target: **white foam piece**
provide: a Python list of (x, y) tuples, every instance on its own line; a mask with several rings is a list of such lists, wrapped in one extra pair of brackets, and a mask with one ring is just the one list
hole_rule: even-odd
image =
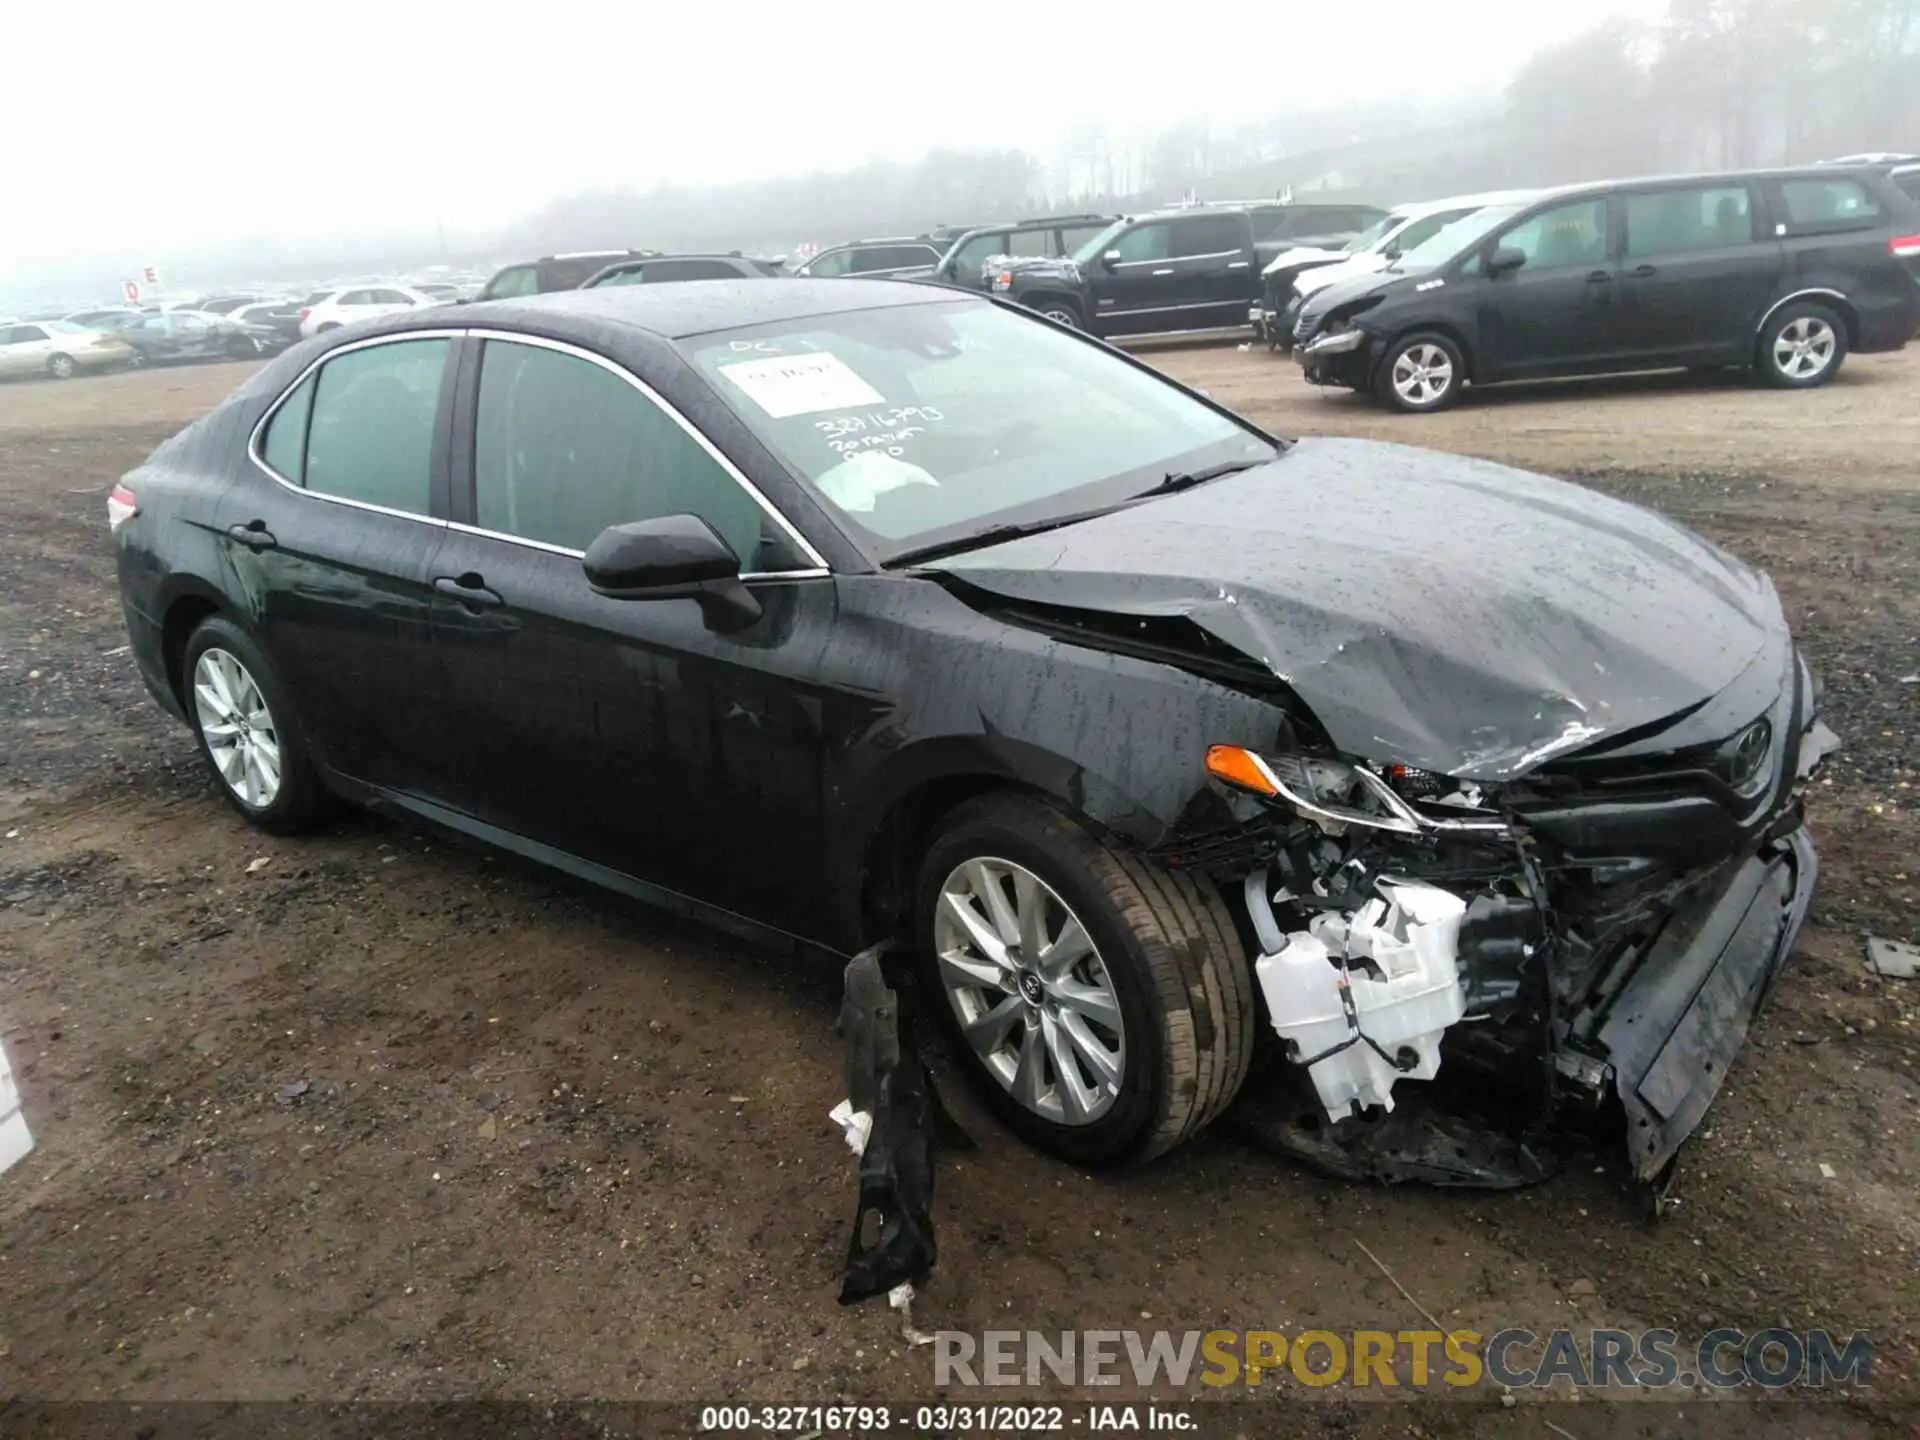
[(32, 1150), (34, 1142), (20, 1107), (19, 1093), (6, 1058), (4, 1046), (0, 1044), (0, 1173), (4, 1173)]

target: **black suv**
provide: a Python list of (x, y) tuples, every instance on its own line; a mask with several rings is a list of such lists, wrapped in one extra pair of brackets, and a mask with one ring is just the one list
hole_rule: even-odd
[(927, 277), (978, 291), (989, 291), (999, 267), (988, 268), (992, 263), (1007, 258), (1065, 259), (1120, 217), (1114, 215), (1090, 213), (1031, 218), (1009, 223), (974, 227), (958, 233)]
[(732, 252), (721, 254), (655, 255), (619, 261), (603, 268), (578, 285), (582, 289), (664, 282), (713, 279), (768, 278), (784, 275), (785, 271), (780, 261), (758, 259)]
[(1597, 183), (1558, 189), (1526, 205), (1492, 206), (1409, 251), (1387, 272), (1329, 286), (1307, 300), (1294, 327), (1295, 354), (1310, 381), (1371, 391), (1404, 411), (1434, 411), (1454, 401), (1465, 384), (1652, 369), (1750, 367), (1767, 383), (1796, 389), (1820, 385), (1837, 373), (1847, 353), (1897, 350), (1920, 332), (1920, 207), (1874, 168), (1817, 168)]
[(563, 253), (506, 266), (494, 274), (475, 298), (479, 301), (521, 297), (579, 288), (589, 278), (615, 262), (658, 255), (658, 250), (627, 249)]
[(1103, 337), (1178, 332), (1244, 325), (1251, 303), (1260, 297), (1260, 270), (1283, 249), (1298, 245), (1337, 247), (1381, 218), (1385, 212), (1366, 206), (1295, 205), (1279, 201), (1189, 206), (1115, 220), (1065, 258), (1012, 259), (990, 279), (991, 289), (1060, 323), (1085, 328)]

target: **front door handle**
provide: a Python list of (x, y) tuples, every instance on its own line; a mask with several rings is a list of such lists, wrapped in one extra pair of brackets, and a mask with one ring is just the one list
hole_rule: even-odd
[(1651, 264), (1641, 264), (1631, 272), (1635, 277), (1644, 278), (1653, 276), (1658, 273), (1658, 268)]
[(1161, 277), (1173, 275), (1174, 271), (1170, 268), (1164, 269), (1156, 269), (1150, 272), (1153, 277)]
[(230, 538), (249, 549), (257, 552), (277, 547), (277, 539), (267, 528), (264, 520), (256, 519), (243, 524), (237, 523), (229, 526), (227, 532)]
[(1233, 270), (1249, 268), (1249, 262), (1245, 261), (1235, 261), (1229, 263), (1227, 268)]
[(1610, 283), (1613, 277), (1611, 270), (1594, 270), (1587, 276), (1588, 284)]
[(436, 577), (433, 581), (433, 589), (437, 594), (451, 598), (468, 610), (476, 612), (502, 606), (504, 602), (503, 597), (486, 586), (482, 577), (470, 572), (459, 577)]

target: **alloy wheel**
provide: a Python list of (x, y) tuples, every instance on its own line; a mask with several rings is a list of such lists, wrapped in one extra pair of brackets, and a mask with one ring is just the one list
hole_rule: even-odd
[(1014, 861), (978, 856), (960, 863), (941, 884), (932, 938), (942, 983), (965, 1038), (986, 1070), (1020, 1105), (1051, 1122), (1071, 1126), (1091, 1125), (1112, 1107), (1126, 1075), (1125, 1029), (1114, 984), (1088, 932), (1059, 894), (1037, 875)]
[(269, 807), (280, 792), (282, 777), (278, 729), (257, 683), (241, 661), (230, 652), (215, 646), (202, 653), (195, 665), (193, 680), (194, 706), (201, 734), (223, 783), (247, 806), (257, 810)]
[(1070, 328), (1077, 328), (1079, 323), (1077, 313), (1062, 307), (1054, 307), (1041, 312), (1043, 316), (1057, 324)]
[(1453, 364), (1444, 349), (1429, 343), (1418, 343), (1408, 347), (1395, 357), (1391, 373), (1391, 383), (1397, 395), (1411, 407), (1426, 408), (1436, 404), (1447, 394), (1454, 382)]
[(1836, 351), (1836, 335), (1829, 322), (1817, 316), (1802, 315), (1782, 328), (1775, 340), (1773, 350), (1774, 362), (1780, 373), (1790, 379), (1802, 381), (1816, 378), (1832, 364)]

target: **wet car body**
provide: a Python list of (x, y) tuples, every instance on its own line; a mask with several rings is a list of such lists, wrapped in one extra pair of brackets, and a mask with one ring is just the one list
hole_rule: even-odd
[[(953, 536), (922, 554), (890, 554), (822, 499), (688, 358), (701, 345), (762, 353), (734, 327), (923, 306), (934, 319), (1012, 306), (909, 284), (801, 280), (618, 288), (399, 317), (309, 342), (271, 364), (125, 480), (116, 548), (133, 653), (160, 704), (190, 718), (183, 657), (210, 616), (232, 620), (274, 657), (329, 790), (406, 812), (774, 943), (849, 953), (910, 923), (915, 860), (955, 810), (999, 792), (1032, 797), (1143, 863), (1218, 889), (1240, 934), (1213, 938), (1218, 963), (1257, 967), (1386, 884), (1443, 889), (1459, 906), (1458, 989), (1471, 1019), (1444, 1032), (1447, 1072), (1501, 1075), (1554, 1108), (1620, 1109), (1636, 1174), (1660, 1177), (1712, 1097), (1800, 926), (1816, 875), (1800, 798), (1831, 738), (1769, 582), (1678, 525), (1576, 487), (1479, 462), (1361, 441), (1272, 442), (1242, 424), (1240, 442), (1269, 454), (1211, 474), (1125, 476), (1088, 518), (1049, 516), (1038, 534)], [(628, 373), (696, 429), (755, 491), (782, 560), (672, 599), (614, 599), (583, 582), (580, 551), (522, 544), (474, 525), (470, 426), (487, 345), (557, 346)], [(330, 358), (413, 337), (447, 341), (429, 514), (397, 517), (303, 493), (256, 458), (276, 411)], [(1366, 1146), (1378, 1108), (1314, 1116), (1315, 1056), (1286, 1053), (1292, 1092), (1267, 1107), (1285, 1145), (1325, 1165), (1393, 1179), (1409, 1172)], [(1469, 1180), (1510, 1184), (1537, 1174), (1489, 1164)], [(1216, 768), (1216, 750), (1257, 757), (1252, 771)], [(1216, 1006), (1194, 1033), (1228, 1023)]]

